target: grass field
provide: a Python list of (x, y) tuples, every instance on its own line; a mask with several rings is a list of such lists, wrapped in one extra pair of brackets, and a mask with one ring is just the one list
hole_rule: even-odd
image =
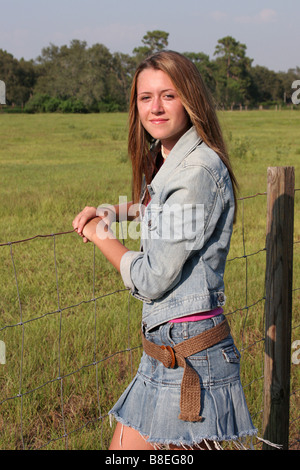
[[(0, 114), (0, 162), (1, 166), (0, 207), (1, 227), (0, 244), (26, 239), (38, 235), (51, 235), (26, 242), (0, 247), (1, 276), (0, 293), (0, 340), (6, 344), (6, 365), (0, 365), (0, 449), (65, 449), (106, 449), (113, 433), (106, 414), (130, 380), (137, 366), (141, 352), (139, 334), (141, 304), (129, 296), (116, 272), (90, 244), (84, 245), (74, 233), (54, 236), (50, 234), (71, 231), (73, 218), (84, 206), (118, 202), (120, 195), (130, 199), (131, 170), (126, 151), (127, 119), (125, 114), (74, 115), (51, 114), (46, 115)], [(248, 403), (255, 425), (261, 430), (263, 374), (264, 298), (265, 250), (266, 212), (266, 195), (239, 201), (239, 216), (234, 231), (226, 274), (227, 313), (238, 345), (242, 353), (242, 378)], [(295, 166), (296, 188), (300, 188), (300, 112), (293, 111), (222, 112), (220, 118), (240, 186), (240, 198), (265, 192), (267, 166)], [(299, 438), (299, 401), (300, 365), (292, 364), (291, 443)], [(300, 311), (300, 244), (294, 244), (294, 284), (293, 327), (299, 325)], [(295, 193), (295, 241), (300, 241), (300, 191)], [(138, 241), (129, 239), (124, 242), (131, 249), (138, 249)], [(292, 341), (300, 339), (299, 328), (294, 328)]]

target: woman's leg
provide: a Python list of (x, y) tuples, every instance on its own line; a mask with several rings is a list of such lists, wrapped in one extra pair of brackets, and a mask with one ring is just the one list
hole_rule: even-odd
[[(139, 432), (129, 427), (125, 426), (118, 422), (110, 445), (109, 450), (155, 450), (155, 447), (150, 443), (146, 441), (146, 439), (141, 436)], [(183, 447), (170, 444), (169, 450), (217, 450), (216, 444), (212, 441), (206, 441), (208, 442), (203, 442), (198, 445), (191, 447)]]
[(110, 445), (109, 450), (154, 450), (154, 446), (149, 443), (141, 436), (139, 432), (129, 427), (125, 426), (118, 422)]

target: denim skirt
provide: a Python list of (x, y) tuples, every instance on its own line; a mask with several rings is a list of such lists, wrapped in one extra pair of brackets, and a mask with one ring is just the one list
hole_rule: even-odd
[[(167, 369), (162, 363), (143, 353), (139, 367), (136, 375), (110, 412), (119, 422), (136, 430), (149, 442), (159, 446), (166, 446), (172, 444), (179, 446), (195, 446), (205, 440), (218, 442), (223, 441), (235, 441), (248, 436), (252, 436), (257, 434), (250, 417), (240, 379), (240, 355), (230, 334), (228, 337), (217, 344), (188, 358), (188, 362), (198, 373), (201, 385), (201, 410), (202, 422), (187, 422), (179, 419), (180, 406), (181, 383), (183, 375), (183, 368), (176, 365), (174, 369)], [(148, 340), (160, 345), (173, 346), (219, 324), (226, 317), (222, 314), (209, 319), (194, 322), (166, 323), (144, 334)]]

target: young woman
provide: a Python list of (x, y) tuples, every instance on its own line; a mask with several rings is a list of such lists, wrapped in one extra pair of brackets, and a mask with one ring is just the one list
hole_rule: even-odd
[[(236, 209), (236, 182), (226, 150), (213, 104), (197, 69), (191, 61), (176, 52), (162, 51), (151, 56), (141, 63), (134, 76), (130, 105), (129, 152), (132, 161), (133, 177), (133, 201), (124, 209), (127, 215), (135, 203), (140, 202), (141, 232), (141, 247), (139, 252), (128, 251), (109, 231), (109, 210), (99, 218), (95, 208), (87, 207), (73, 220), (73, 226), (85, 241), (91, 240), (120, 272), (126, 287), (143, 302), (142, 326), (143, 356), (136, 376), (110, 412), (118, 422), (110, 449), (150, 449), (168, 446), (172, 449), (195, 448), (217, 448), (223, 440), (233, 440), (256, 434), (246, 404), (239, 377), (239, 354), (233, 342), (223, 310), (225, 301), (223, 277)], [(117, 219), (124, 207), (115, 206), (113, 210)]]

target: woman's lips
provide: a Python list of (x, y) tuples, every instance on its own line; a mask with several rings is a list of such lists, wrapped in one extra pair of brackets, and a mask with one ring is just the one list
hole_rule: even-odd
[(169, 120), (167, 119), (153, 119), (149, 121), (153, 124), (162, 124), (167, 122)]

